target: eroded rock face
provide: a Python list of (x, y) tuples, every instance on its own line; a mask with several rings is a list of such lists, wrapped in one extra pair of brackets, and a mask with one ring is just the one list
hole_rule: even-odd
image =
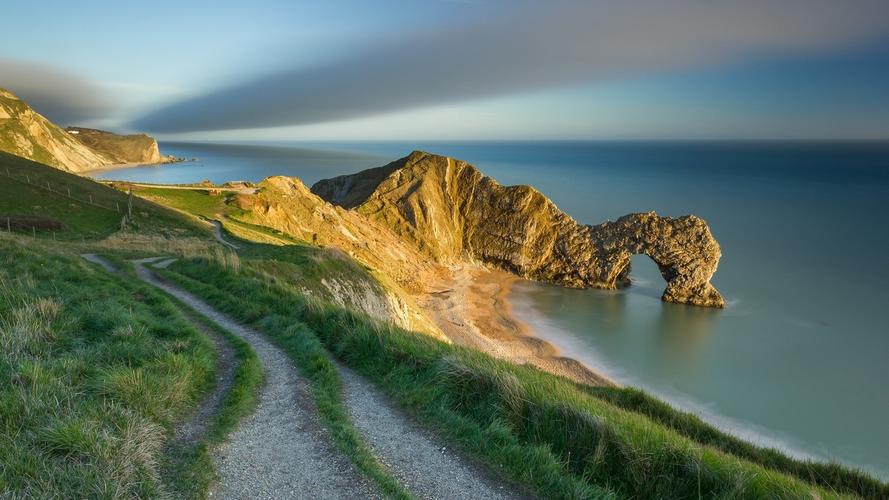
[(159, 150), (157, 141), (153, 138), (144, 134), (120, 135), (105, 131), (78, 127), (69, 127), (65, 130), (82, 143), (114, 164), (153, 164), (165, 161)]
[(662, 298), (666, 301), (712, 307), (724, 307), (724, 300), (709, 281), (716, 269), (722, 252), (704, 220), (694, 216), (675, 218), (660, 217), (653, 213), (627, 215), (616, 221), (593, 226), (579, 224), (560, 210), (544, 195), (529, 186), (502, 186), (465, 162), (421, 152), (415, 153), (383, 167), (317, 182), (311, 191), (328, 201), (362, 214), (372, 221), (391, 230), (413, 244), (421, 253), (442, 264), (479, 261), (527, 278), (578, 288), (591, 287), (613, 289), (629, 285), (630, 255), (647, 254), (659, 267), (668, 285)]

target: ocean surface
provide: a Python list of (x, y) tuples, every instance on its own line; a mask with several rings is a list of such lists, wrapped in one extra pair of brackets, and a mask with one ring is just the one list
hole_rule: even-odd
[(595, 224), (630, 212), (655, 211), (662, 215), (696, 214), (707, 220), (724, 254), (713, 282), (730, 304), (724, 311), (661, 303), (663, 281), (653, 263), (645, 256), (633, 257), (632, 286), (623, 291), (573, 290), (531, 282), (520, 283), (511, 294), (516, 314), (562, 351), (625, 384), (639, 386), (738, 435), (800, 456), (841, 461), (889, 479), (889, 143), (751, 143), (529, 142), (407, 143), (383, 142), (222, 145), (161, 143), (163, 153), (198, 158), (195, 162), (103, 172), (101, 178), (166, 183), (241, 180), (257, 181), (268, 175), (298, 176), (309, 185), (320, 179), (385, 164), (418, 148), (466, 160), (504, 184), (532, 184), (580, 222)]

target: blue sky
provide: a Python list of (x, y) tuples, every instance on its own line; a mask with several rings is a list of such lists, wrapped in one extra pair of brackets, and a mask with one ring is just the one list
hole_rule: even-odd
[(669, 0), (632, 2), (503, 0), (473, 1), (394, 0), (207, 2), (10, 1), (4, 7), (4, 25), (0, 50), (0, 87), (9, 87), (54, 120), (125, 130), (144, 129), (161, 136), (206, 139), (695, 139), (786, 139), (831, 138), (889, 139), (889, 7), (876, 0), (789, 0), (785, 2)]

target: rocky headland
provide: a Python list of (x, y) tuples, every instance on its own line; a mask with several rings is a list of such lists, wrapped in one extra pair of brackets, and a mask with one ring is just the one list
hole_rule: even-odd
[(502, 186), (466, 162), (422, 152), (415, 153), (382, 167), (317, 182), (311, 192), (330, 202), (360, 214), (398, 234), (431, 260), (444, 265), (477, 262), (527, 278), (571, 287), (613, 289), (629, 286), (630, 255), (645, 254), (657, 264), (667, 284), (662, 300), (708, 307), (723, 307), (726, 303), (709, 281), (716, 270), (721, 254), (719, 246), (703, 219), (690, 215), (677, 218), (661, 217), (653, 212), (632, 214), (595, 226), (579, 224), (538, 191), (528, 186)]
[(529, 186), (502, 186), (465, 162), (417, 151), (386, 166), (315, 183), (310, 191), (298, 178), (270, 177), (258, 184), (255, 191), (235, 193), (229, 200), (242, 211), (238, 218), (249, 223), (269, 227), (305, 241), (341, 250), (370, 269), (402, 305), (392, 321), (519, 363), (528, 364), (589, 383), (602, 384), (610, 381), (577, 362), (560, 356), (553, 346), (537, 338), (510, 315), (506, 298), (511, 282), (520, 277), (574, 287), (619, 288), (629, 285), (630, 256), (644, 253), (657, 263), (667, 284), (662, 300), (701, 306), (722, 307), (725, 302), (709, 281), (716, 269), (721, 249), (702, 219), (692, 216), (669, 218), (650, 213), (633, 214), (595, 226), (579, 224), (539, 192)]

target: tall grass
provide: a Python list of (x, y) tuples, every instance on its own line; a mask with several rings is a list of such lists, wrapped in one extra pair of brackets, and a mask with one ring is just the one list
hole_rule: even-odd
[(631, 404), (631, 393), (601, 393), (528, 367), (511, 365), (470, 350), (447, 345), (370, 319), (360, 314), (309, 298), (279, 280), (271, 282), (250, 271), (251, 262), (242, 260), (242, 271), (237, 275), (208, 260), (178, 262), (165, 275), (243, 321), (260, 323), (276, 317), (269, 329), (286, 336), (287, 324), (305, 323), (331, 353), (379, 384), (404, 405), (415, 409), (426, 421), (435, 424), (446, 435), (546, 496), (583, 497), (610, 495), (646, 498), (723, 497), (756, 498), (803, 498), (839, 496), (845, 494), (885, 498), (886, 486), (862, 473), (831, 465), (835, 474), (809, 475), (812, 465), (785, 457), (774, 461), (774, 451), (751, 447), (744, 451), (719, 437), (718, 431), (702, 432), (706, 424), (683, 422), (682, 414), (666, 406)]
[(170, 303), (146, 287), (126, 284), (78, 258), (5, 236), (0, 237), (0, 497), (59, 498), (91, 497), (110, 498), (154, 497), (165, 494), (161, 472), (162, 450), (174, 423), (193, 407), (197, 398), (213, 382), (213, 346), (181, 317)]

